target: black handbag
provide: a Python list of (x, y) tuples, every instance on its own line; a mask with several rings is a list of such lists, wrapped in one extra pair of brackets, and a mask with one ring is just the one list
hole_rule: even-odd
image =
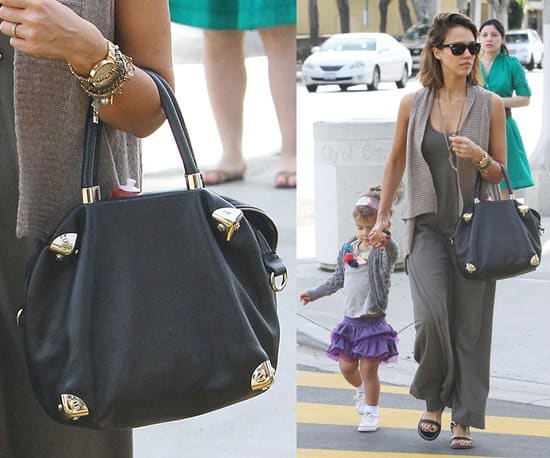
[(151, 72), (185, 167), (187, 190), (147, 194), (124, 199), (97, 200), (96, 172), (100, 125), (89, 116), (82, 171), (83, 202), (66, 215), (29, 264), (26, 302), (20, 316), (31, 383), (40, 403), (51, 418), (67, 424), (100, 429), (136, 427), (199, 415), (255, 396), (265, 391), (273, 383), (278, 354), (279, 330), (275, 294), (286, 282), (286, 268), (276, 253), (277, 227), (262, 210), (220, 196), (204, 188), (182, 117), (173, 93), (161, 77)]
[(500, 163), (507, 188), (510, 195), (509, 199), (480, 201), (481, 179), (479, 171), (476, 180), (473, 206), (463, 212), (456, 222), (451, 240), (454, 250), (457, 267), (465, 278), (475, 280), (498, 280), (526, 273), (535, 270), (541, 262), (541, 234), (543, 230), (540, 224), (540, 216), (537, 211), (517, 201), (513, 194), (511, 185), (505, 167)]

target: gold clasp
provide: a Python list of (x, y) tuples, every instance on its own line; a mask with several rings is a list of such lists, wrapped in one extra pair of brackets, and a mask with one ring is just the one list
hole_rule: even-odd
[(539, 256), (535, 254), (532, 258), (531, 257), (530, 264), (533, 266), (538, 266), (540, 264), (540, 260)]
[(529, 210), (529, 207), (526, 205), (519, 205), (517, 208), (522, 217), (525, 217), (527, 214)]
[[(287, 276), (288, 278), (287, 272), (285, 272), (281, 275), (275, 276), (273, 272), (272, 272), (270, 276), (270, 284), (273, 290), (273, 291), (278, 292), (282, 291), (286, 286), (287, 284)], [(278, 277), (280, 276), (282, 277), (281, 282), (278, 286), (277, 284), (276, 279)]]
[(56, 253), (56, 260), (62, 260), (66, 256), (68, 256), (72, 254), (76, 254), (76, 245), (78, 234), (74, 233), (65, 233), (56, 237), (51, 243), (49, 249), (55, 253)]
[(212, 216), (218, 223), (217, 227), (220, 232), (226, 232), (226, 241), (229, 242), (234, 234), (240, 227), (240, 222), (243, 217), (243, 212), (239, 209), (231, 207), (226, 207), (215, 210), (212, 214)]
[(474, 265), (470, 263), (466, 263), (465, 269), (468, 273), (472, 273), (476, 271), (477, 270), (475, 266), (476, 265)]
[(264, 391), (268, 389), (274, 382), (275, 378), (275, 370), (271, 364), (270, 360), (266, 360), (257, 367), (254, 371), (251, 378), (251, 388), (254, 392), (259, 390)]
[(89, 415), (89, 411), (87, 406), (85, 402), (77, 396), (70, 394), (61, 394), (61, 404), (58, 405), (58, 409), (66, 418), (71, 420), (76, 421), (81, 417)]
[(470, 222), (470, 221), (472, 218), (473, 214), (471, 213), (464, 213), (462, 217), (463, 219), (466, 223)]

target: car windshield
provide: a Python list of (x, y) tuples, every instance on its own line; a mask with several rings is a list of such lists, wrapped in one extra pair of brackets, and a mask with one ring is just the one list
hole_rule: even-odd
[(374, 51), (376, 48), (376, 42), (374, 39), (362, 38), (357, 38), (353, 39), (347, 38), (337, 38), (333, 39), (331, 38), (324, 43), (320, 48), (320, 51)]
[(521, 33), (518, 33), (514, 34), (506, 34), (506, 35), (505, 39), (507, 44), (526, 43), (528, 43), (528, 38), (527, 34)]

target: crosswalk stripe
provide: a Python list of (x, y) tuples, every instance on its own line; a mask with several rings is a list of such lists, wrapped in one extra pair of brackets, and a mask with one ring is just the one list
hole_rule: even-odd
[[(430, 454), (424, 453), (420, 454), (416, 453), (390, 452), (373, 451), (375, 452), (363, 451), (326, 450), (324, 449), (302, 449), (298, 448), (296, 456), (298, 458), (379, 458), (419, 458), (426, 457), (449, 458), (457, 458), (457, 454)], [(489, 457), (478, 455), (468, 455), (469, 458), (489, 458)], [(495, 458), (494, 456), (490, 458)]]
[[(312, 372), (304, 371), (297, 371), (297, 385), (300, 386), (323, 388), (351, 389), (350, 385), (344, 379), (341, 374)], [(381, 384), (381, 392), (397, 394), (404, 394), (408, 395), (409, 391), (408, 387), (388, 385)]]
[[(347, 406), (311, 403), (298, 402), (296, 413), (297, 423), (356, 426), (358, 422), (358, 416), (352, 406)], [(527, 418), (520, 418), (497, 416), (486, 416), (486, 430), (476, 430), (476, 434), (481, 432), (550, 438), (550, 420)], [(380, 427), (392, 428), (415, 429), (421, 413), (416, 410), (388, 408), (380, 407)], [(442, 423), (444, 431), (450, 422), (450, 413), (444, 412)]]

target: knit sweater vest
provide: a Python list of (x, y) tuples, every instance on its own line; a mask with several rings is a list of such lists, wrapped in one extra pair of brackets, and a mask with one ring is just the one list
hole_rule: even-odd
[[(16, 144), (19, 163), (19, 205), (17, 225), (17, 235), (45, 239), (67, 212), (81, 202), (81, 174), (86, 114), (91, 100), (82, 90), (77, 80), (70, 73), (65, 61), (35, 57), (21, 52), (16, 52), (14, 58), (14, 101)], [(107, 195), (129, 177), (141, 181), (140, 141), (132, 135), (104, 125), (100, 146), (99, 181), (103, 195)], [(80, 16), (96, 25), (106, 38), (113, 40), (115, 33), (115, 0), (60, 0)]]
[[(435, 90), (430, 88), (421, 88), (415, 95), (411, 108), (408, 127), (406, 153), (407, 164), (406, 173), (406, 201), (403, 215), (406, 225), (403, 253), (405, 257), (409, 254), (412, 247), (415, 217), (423, 214), (436, 212), (438, 207), (437, 197), (429, 167), (422, 154), (421, 147), (428, 120), (433, 106)], [(491, 101), (492, 93), (478, 86), (469, 86), (467, 90), (464, 120), (459, 132), (460, 135), (468, 137), (485, 151), (489, 152)], [(471, 160), (459, 158), (457, 162), (459, 193), (459, 212), (472, 205), (477, 171)], [(481, 199), (489, 197), (496, 200), (499, 196), (498, 186), (482, 180)], [(446, 150), (441, 154), (449, 154)]]

